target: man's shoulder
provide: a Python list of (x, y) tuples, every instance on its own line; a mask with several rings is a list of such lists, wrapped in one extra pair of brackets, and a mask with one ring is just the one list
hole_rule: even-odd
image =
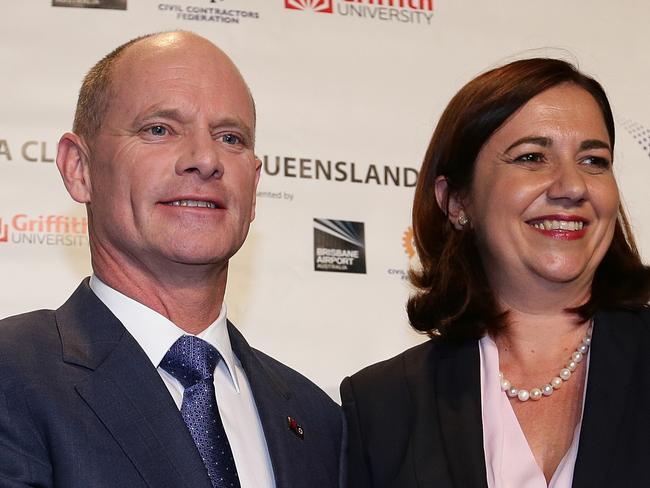
[[(321, 410), (336, 412), (340, 407), (320, 388), (305, 376), (283, 363), (263, 352), (252, 347), (237, 328), (229, 321), (228, 328), (233, 351), (242, 363), (243, 367), (251, 382), (259, 386), (261, 382), (269, 381), (274, 384), (277, 391), (285, 395), (290, 395), (302, 399), (306, 405), (312, 405)], [(256, 378), (251, 378), (252, 373)], [(263, 371), (262, 375), (257, 374)]]
[(52, 332), (56, 332), (55, 310), (41, 309), (20, 314), (8, 317), (0, 320), (0, 347), (20, 345), (24, 341), (30, 341), (36, 338), (46, 338), (51, 336)]
[(38, 310), (10, 317), (0, 320), (0, 381), (8, 380), (12, 382), (16, 380), (18, 376), (24, 376), (28, 379), (40, 369), (47, 368), (46, 357), (52, 357), (52, 351), (60, 350), (60, 342), (53, 310)]
[(297, 371), (265, 353), (252, 347), (253, 352), (261, 364), (280, 378), (287, 386), (291, 392), (300, 394), (303, 399), (308, 399), (312, 402), (316, 401), (322, 407), (332, 408), (332, 411), (337, 411), (339, 407), (323, 390), (312, 381)]

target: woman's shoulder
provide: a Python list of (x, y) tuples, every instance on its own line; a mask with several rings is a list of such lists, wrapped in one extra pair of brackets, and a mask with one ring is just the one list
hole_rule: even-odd
[(621, 331), (631, 328), (637, 328), (641, 333), (650, 334), (650, 307), (644, 307), (642, 308), (627, 309), (619, 308), (602, 310), (596, 313), (595, 319), (596, 327), (603, 324), (607, 326), (615, 326)]
[(650, 347), (650, 309), (644, 306), (643, 308), (629, 309), (618, 308), (614, 309), (605, 309), (596, 313), (594, 319), (594, 340), (608, 350), (626, 350), (628, 355), (635, 351), (647, 357), (643, 351), (647, 351)]
[(402, 378), (408, 371), (422, 369), (417, 367), (433, 355), (435, 355), (439, 347), (436, 340), (428, 340), (423, 343), (410, 348), (400, 353), (393, 357), (368, 366), (362, 369), (349, 377), (356, 383), (373, 383), (376, 381), (384, 382), (389, 379), (394, 378)]
[[(435, 338), (413, 347), (389, 359), (371, 365), (344, 379), (341, 388), (342, 398), (361, 398), (379, 401), (391, 401), (397, 398), (408, 396), (424, 384), (432, 385), (436, 369), (441, 358), (452, 356), (458, 357), (459, 350), (473, 347), (471, 343), (460, 345), (452, 344), (440, 338)], [(464, 357), (467, 352), (460, 354)], [(477, 351), (479, 347), (474, 343)]]
[[(390, 422), (389, 418), (402, 415), (408, 415), (412, 408), (413, 384), (425, 381), (428, 374), (426, 364), (430, 363), (438, 348), (436, 341), (429, 340), (388, 359), (371, 365), (344, 379), (340, 388), (342, 404), (347, 414), (357, 420), (358, 415), (363, 418), (363, 424), (374, 425), (382, 425), (386, 422)], [(353, 411), (358, 413), (352, 415)]]
[(637, 310), (637, 314), (645, 327), (645, 331), (646, 333), (650, 333), (650, 307), (648, 307), (641, 309)]
[(641, 318), (645, 325), (648, 330), (650, 330), (650, 307), (648, 307), (638, 310), (638, 314)]

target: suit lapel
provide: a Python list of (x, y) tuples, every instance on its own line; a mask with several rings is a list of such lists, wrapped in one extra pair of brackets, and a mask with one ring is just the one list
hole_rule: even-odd
[(255, 352), (232, 324), (228, 323), (229, 334), (233, 349), (242, 364), (251, 388), (265, 436), (277, 488), (284, 487), (302, 486), (306, 480), (296, 480), (291, 466), (299, 465), (302, 457), (302, 441), (287, 427), (287, 416), (296, 416), (299, 421), (301, 412), (295, 410), (288, 387), (282, 379), (260, 361)]
[(617, 438), (624, 414), (634, 392), (635, 365), (642, 354), (646, 354), (641, 345), (641, 324), (633, 314), (623, 311), (598, 313), (595, 318), (592, 344), (590, 354), (588, 379), (578, 453), (574, 473), (573, 488), (594, 488), (602, 486), (611, 464), (610, 450), (617, 447), (611, 442)]
[(57, 323), (62, 340), (64, 360), (93, 370), (85, 380), (76, 385), (76, 390), (103, 424), (150, 487), (197, 487), (212, 488), (205, 469), (194, 444), (178, 410), (156, 370), (133, 338), (88, 287), (88, 282), (84, 281), (66, 304), (57, 311)]
[(445, 343), (441, 341), (439, 345), (440, 351), (435, 367), (435, 381), (438, 418), (450, 471), (455, 486), (459, 488), (487, 488), (482, 429), (480, 370), (479, 352), (477, 342), (468, 342), (458, 345)]

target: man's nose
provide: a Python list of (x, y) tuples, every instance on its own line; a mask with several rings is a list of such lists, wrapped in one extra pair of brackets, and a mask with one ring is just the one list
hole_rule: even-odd
[(186, 139), (186, 147), (182, 156), (178, 161), (176, 165), (176, 171), (178, 175), (193, 173), (203, 179), (218, 178), (222, 177), (224, 170), (219, 151), (219, 144), (212, 136), (209, 131), (200, 131)]

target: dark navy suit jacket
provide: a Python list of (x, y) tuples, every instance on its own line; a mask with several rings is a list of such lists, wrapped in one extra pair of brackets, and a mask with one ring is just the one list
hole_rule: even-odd
[[(349, 427), (349, 487), (359, 488), (487, 488), (482, 429), (479, 349), (476, 341), (454, 344), (441, 340), (431, 340), (387, 361), (371, 366), (344, 380), (340, 389)], [(572, 487), (577, 488), (635, 488), (650, 487), (650, 309), (638, 311), (606, 311), (596, 314), (579, 446)]]
[[(198, 452), (174, 402), (158, 373), (144, 352), (123, 326), (95, 295), (85, 280), (67, 302), (57, 311), (44, 310), (0, 320), (0, 488), (46, 487), (73, 488), (212, 488)], [(338, 406), (309, 380), (250, 346), (230, 323), (229, 332), (234, 352), (241, 362), (249, 380), (265, 435), (278, 488), (341, 487), (345, 477), (344, 458), (346, 439), (344, 418)], [(289, 415), (304, 429), (303, 439), (287, 426)]]

